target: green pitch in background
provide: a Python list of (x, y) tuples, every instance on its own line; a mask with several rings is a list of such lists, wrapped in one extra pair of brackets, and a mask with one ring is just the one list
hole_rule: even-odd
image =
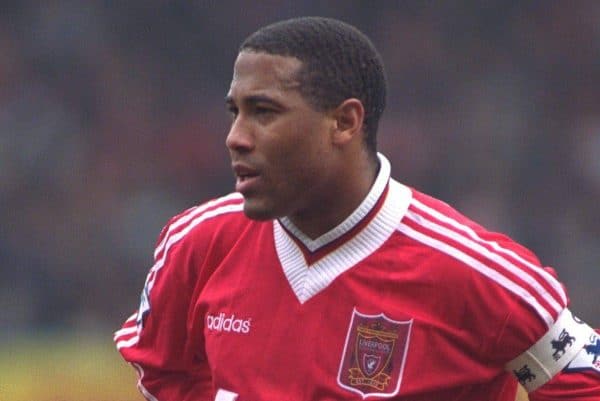
[(136, 388), (137, 377), (134, 369), (122, 361), (110, 340), (111, 336), (104, 339), (98, 339), (79, 337), (45, 336), (9, 341), (3, 340), (0, 344), (0, 401), (139, 401), (143, 399)]

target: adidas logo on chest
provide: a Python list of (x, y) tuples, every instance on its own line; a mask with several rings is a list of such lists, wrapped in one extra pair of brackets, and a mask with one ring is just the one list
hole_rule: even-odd
[(251, 329), (251, 318), (245, 319), (238, 318), (233, 314), (228, 315), (223, 312), (221, 312), (215, 315), (211, 314), (207, 314), (206, 319), (206, 326), (210, 331), (223, 332), (231, 332), (243, 334), (248, 334)]

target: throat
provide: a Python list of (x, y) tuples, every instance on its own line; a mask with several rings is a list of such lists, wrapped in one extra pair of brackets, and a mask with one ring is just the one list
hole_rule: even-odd
[(316, 239), (320, 237), (333, 229), (342, 222), (349, 213), (343, 215), (338, 211), (321, 208), (317, 214), (299, 213), (295, 214), (288, 217), (289, 221), (302, 233), (307, 237), (312, 240)]
[[(363, 163), (357, 163), (353, 168), (340, 170), (334, 176), (344, 178), (331, 180), (317, 191), (313, 188), (312, 193), (325, 194), (312, 199), (311, 203), (303, 208), (287, 216), (287, 220), (309, 240), (315, 240), (341, 226), (348, 230), (367, 215), (381, 199), (389, 178), (389, 163), (385, 169), (384, 174), (380, 174), (382, 166), (380, 162), (370, 163), (367, 157)], [(357, 156), (358, 160), (364, 159)]]
[(308, 207), (301, 209), (286, 217), (304, 236), (311, 240), (315, 240), (333, 230), (347, 219), (360, 205), (363, 200), (367, 195), (368, 189), (363, 193), (356, 192), (333, 190), (329, 187), (329, 196), (320, 198), (314, 202)]

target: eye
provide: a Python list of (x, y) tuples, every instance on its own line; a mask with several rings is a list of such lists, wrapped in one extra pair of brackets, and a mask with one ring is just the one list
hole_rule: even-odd
[(252, 112), (258, 121), (264, 124), (270, 123), (272, 121), (276, 119), (281, 112), (280, 108), (270, 104), (259, 103), (253, 106)]
[(259, 115), (263, 115), (271, 113), (273, 113), (276, 111), (271, 108), (263, 106), (256, 106), (255, 109), (255, 113)]
[(239, 109), (236, 106), (232, 105), (227, 105), (227, 109), (232, 119), (235, 119), (239, 113)]

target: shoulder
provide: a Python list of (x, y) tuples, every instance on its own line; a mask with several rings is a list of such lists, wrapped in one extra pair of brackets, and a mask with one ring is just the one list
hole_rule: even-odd
[(234, 238), (243, 228), (252, 222), (243, 214), (243, 196), (238, 193), (232, 193), (225, 196), (213, 199), (190, 208), (176, 215), (170, 219), (161, 231), (157, 245), (155, 256), (163, 249), (172, 247), (177, 244), (182, 245), (188, 244), (199, 250), (210, 245), (217, 236), (221, 244), (226, 245), (227, 241)]
[[(537, 256), (530, 250), (516, 241), (506, 234), (490, 230), (460, 212), (450, 205), (440, 200), (411, 188), (412, 196), (408, 209), (402, 222), (414, 230), (414, 235), (432, 247), (441, 250), (455, 258), (463, 253), (487, 261), (502, 259), (520, 260), (522, 265), (531, 265), (540, 266), (540, 262)], [(462, 260), (467, 258), (457, 258)]]
[(491, 305), (498, 305), (499, 301), (509, 306), (517, 302), (535, 313), (549, 327), (568, 302), (563, 286), (549, 270), (543, 267), (534, 253), (505, 234), (492, 231), (475, 222), (444, 202), (412, 189), (412, 198), (407, 211), (399, 226), (398, 230), (421, 245), (430, 256), (437, 273), (444, 274), (448, 279), (457, 282), (464, 280), (463, 286), (470, 286), (469, 293), (475, 295), (478, 300), (487, 299)]

